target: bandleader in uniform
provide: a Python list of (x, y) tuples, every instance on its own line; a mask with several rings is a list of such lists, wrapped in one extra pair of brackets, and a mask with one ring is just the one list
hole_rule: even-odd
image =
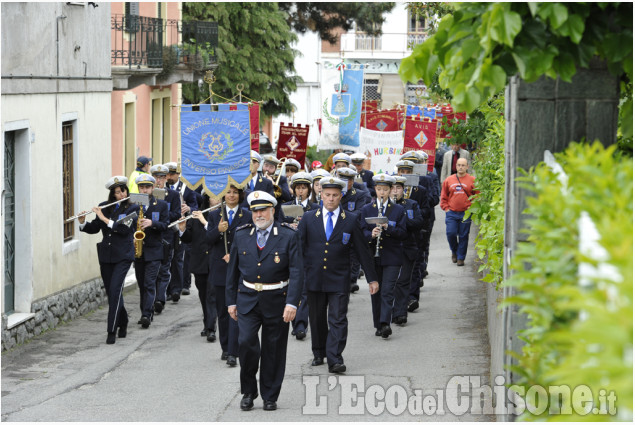
[[(304, 272), (300, 240), (298, 234), (286, 224), (281, 225), (274, 221), (274, 210), (277, 202), (274, 197), (265, 192), (255, 191), (249, 195), (247, 201), (252, 212), (253, 222), (236, 231), (230, 255), (227, 273), (226, 293), (228, 312), (232, 319), (238, 320), (239, 334), (238, 340), (239, 346), (240, 376), (242, 399), (240, 405), (241, 410), (250, 410), (254, 404), (253, 400), (258, 397), (257, 373), (260, 365), (259, 381), (264, 410), (277, 410), (277, 402), (285, 372), (289, 324), (295, 317), (303, 286)], [(262, 341), (257, 337), (262, 327)]]

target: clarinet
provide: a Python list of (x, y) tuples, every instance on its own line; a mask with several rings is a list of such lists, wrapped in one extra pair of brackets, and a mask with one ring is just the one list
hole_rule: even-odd
[[(376, 245), (375, 257), (380, 257), (380, 250), (379, 252), (380, 246), (381, 236), (382, 230), (382, 226), (378, 225), (380, 229), (380, 232), (377, 238)], [(383, 208), (382, 199), (378, 197), (378, 202), (379, 208), (378, 213), (378, 217), (383, 217), (382, 210), (383, 212)]]

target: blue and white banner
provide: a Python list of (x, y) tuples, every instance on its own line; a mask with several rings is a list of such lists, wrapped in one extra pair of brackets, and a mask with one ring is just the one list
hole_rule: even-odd
[(347, 69), (348, 65), (341, 64), (335, 69), (323, 69), (322, 86), (322, 130), (319, 145), (320, 149), (333, 149), (350, 147), (355, 148), (359, 146), (359, 136), (362, 105), (362, 96), (364, 76), (364, 69)]
[(232, 111), (191, 111), (191, 107), (183, 106), (181, 110), (181, 177), (192, 190), (202, 184), (205, 192), (212, 198), (219, 199), (223, 196), (231, 184), (241, 187), (251, 178), (249, 169), (250, 163), (250, 123), (248, 110)]

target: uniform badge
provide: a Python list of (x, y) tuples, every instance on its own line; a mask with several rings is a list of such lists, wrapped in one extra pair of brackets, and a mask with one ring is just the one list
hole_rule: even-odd
[(277, 255), (275, 255), (274, 260), (275, 263), (280, 263), (280, 257)]
[(407, 215), (409, 219), (413, 219), (414, 218), (413, 214), (413, 210), (405, 210), (407, 211)]
[(168, 207), (168, 211), (172, 210), (171, 209), (171, 203), (169, 202), (167, 202)]
[(345, 245), (349, 243), (351, 235), (348, 233), (343, 233), (342, 242)]
[(355, 202), (348, 202), (348, 210), (350, 211), (354, 211), (355, 209)]
[(394, 227), (396, 226), (396, 222), (394, 221), (388, 221), (388, 225)]
[(124, 214), (119, 214), (118, 219), (119, 220), (123, 219), (126, 215)]
[(152, 221), (159, 221), (160, 219), (160, 212), (152, 212)]

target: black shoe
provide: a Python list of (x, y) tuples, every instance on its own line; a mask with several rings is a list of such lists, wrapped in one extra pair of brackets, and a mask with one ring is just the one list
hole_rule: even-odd
[(140, 318), (139, 321), (138, 320), (137, 324), (141, 324), (142, 322)]
[(228, 358), (228, 353), (225, 351), (223, 351), (221, 356), (221, 360), (227, 360)]
[(178, 293), (173, 293), (171, 296), (172, 301), (176, 303), (177, 302), (178, 302), (180, 298), (180, 294)]
[(263, 410), (268, 411), (273, 411), (277, 409), (277, 405), (275, 401), (271, 401), (265, 400), (263, 403)]
[(364, 269), (360, 269), (360, 271), (358, 275), (358, 278), (361, 278), (365, 276), (365, 274), (363, 270)]
[(297, 331), (295, 336), (297, 340), (303, 340), (306, 336), (306, 332), (304, 331)]
[(215, 342), (216, 338), (215, 331), (209, 331), (209, 333), (207, 337), (207, 341), (210, 342)]
[(205, 328), (200, 332), (200, 336), (203, 337), (207, 337), (209, 334), (209, 330)]
[(244, 411), (250, 410), (252, 409), (254, 405), (253, 400), (258, 397), (258, 396), (257, 392), (256, 394), (244, 394), (242, 399), (240, 403), (240, 409)]
[(127, 324), (123, 326), (121, 326), (119, 327), (118, 332), (118, 337), (121, 338), (125, 338), (127, 335)]
[(142, 328), (146, 329), (150, 326), (151, 322), (149, 318), (145, 316), (143, 316), (140, 321), (141, 323)]
[(419, 286), (420, 288), (424, 286), (424, 282), (423, 277), (419, 283)]
[(398, 324), (396, 325), (405, 325), (407, 322), (407, 317), (405, 316), (400, 316), (396, 318), (394, 323)]
[(181, 295), (187, 296), (185, 295), (190, 295), (190, 290), (186, 288), (185, 288), (181, 291)]
[(423, 272), (423, 278), (427, 277), (429, 273), (427, 272), (429, 271), (425, 270)]
[(382, 336), (381, 330), (379, 329), (377, 329), (375, 333), (375, 336)]
[(329, 372), (332, 373), (344, 373), (346, 370), (346, 365), (337, 363), (329, 367)]
[(116, 341), (116, 334), (113, 332), (109, 332), (107, 337), (106, 344), (114, 344)]
[(154, 310), (155, 314), (162, 314), (160, 313), (164, 310), (164, 306), (162, 302), (160, 301), (155, 301), (154, 306)]
[(235, 356), (229, 355), (228, 354), (226, 364), (232, 367), (236, 366), (237, 364), (237, 360)]
[(392, 333), (391, 327), (387, 324), (383, 324), (381, 330), (381, 337), (385, 339), (389, 337)]
[(408, 304), (407, 310), (410, 312), (413, 312), (419, 308), (419, 304), (418, 301), (414, 300), (410, 300)]
[(312, 360), (311, 366), (316, 366), (323, 365), (324, 363), (324, 358), (320, 357), (314, 357), (313, 362)]
[(353, 293), (359, 290), (359, 285), (356, 283), (352, 283), (351, 285), (350, 292)]

